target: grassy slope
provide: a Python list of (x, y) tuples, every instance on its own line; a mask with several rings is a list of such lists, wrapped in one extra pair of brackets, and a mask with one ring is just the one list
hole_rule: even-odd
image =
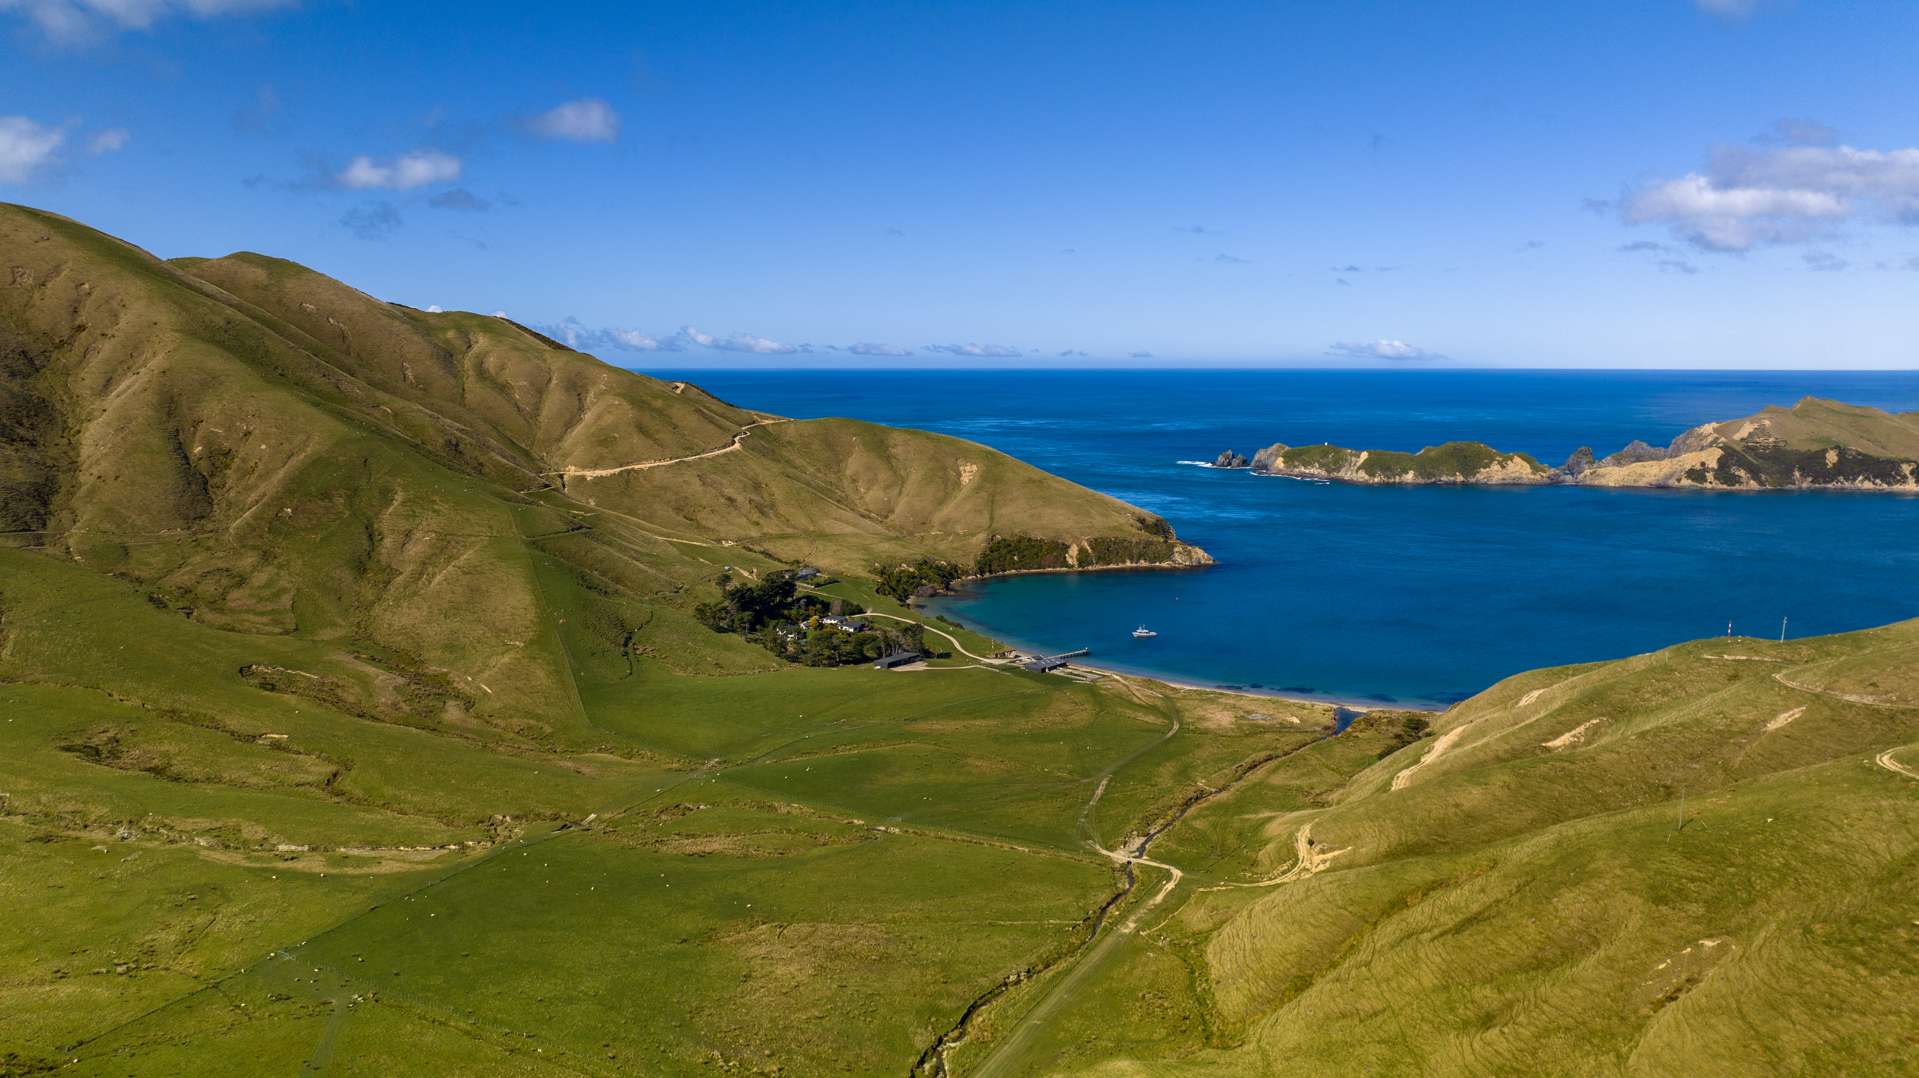
[[(739, 451), (659, 468), (567, 477), (567, 491), (595, 506), (636, 515), (672, 534), (754, 544), (846, 569), (865, 569), (876, 555), (913, 556), (928, 552), (969, 561), (990, 533), (1012, 530), (1070, 539), (1141, 534), (1144, 514), (1113, 499), (1079, 488), (983, 446), (937, 435), (849, 420), (821, 420), (754, 426)], [(185, 269), (298, 326), (314, 340), (349, 357), (352, 369), (382, 389), (437, 409), (462, 432), (494, 433), (509, 455), (544, 473), (566, 469), (590, 472), (692, 455), (725, 447), (742, 428), (768, 417), (726, 404), (687, 384), (670, 385), (613, 368), (500, 320), (462, 313), (432, 314), (381, 303), (298, 265), (257, 255), (191, 261)]]
[[(896, 1073), (998, 977), (1056, 951), (1115, 885), (1112, 868), (1081, 843), (1082, 815), (1102, 776), (1114, 820), (1152, 812), (1159, 796), (1288, 734), (1165, 740), (1168, 714), (1114, 691), (1012, 673), (957, 669), (918, 674), (788, 669), (757, 648), (701, 629), (687, 613), (724, 563), (749, 574), (775, 567), (754, 540), (856, 567), (893, 554), (967, 556), (1003, 521), (1072, 538), (1137, 531), (1138, 512), (970, 443), (842, 421), (762, 427), (729, 454), (560, 490), (543, 474), (710, 451), (759, 418), (699, 392), (617, 371), (498, 320), (395, 309), (290, 264), (251, 255), (171, 264), (54, 216), (0, 207), (0, 246), (14, 270), (0, 293), (0, 481), (9, 532), (0, 543), (0, 851), (7, 908), (32, 911), (0, 951), (0, 1069), (78, 1057), (84, 1070), (292, 1069), (304, 1062), (382, 1073), (425, 1060), (463, 1071), (687, 1070), (717, 1062)], [(676, 482), (705, 492), (679, 509)]]
[[(1864, 1073), (1919, 1056), (1919, 932), (1911, 913), (1919, 896), (1919, 783), (1874, 761), (1880, 752), (1919, 761), (1919, 621), (1868, 632), (1785, 644), (1715, 639), (1625, 661), (1521, 675), (1449, 711), (1432, 737), (1372, 764), (1358, 743), (1329, 742), (1206, 806), (1154, 852), (1205, 883), (1269, 880), (1294, 862), (1299, 828), (1310, 824), (1314, 849), (1338, 851), (1318, 873), (1272, 886), (1196, 890), (1122, 963), (1105, 972), (1016, 1067), (1106, 1073)], [(1392, 780), (1443, 744), (1446, 748), (1394, 789)], [(1345, 765), (1321, 767), (1316, 754), (1345, 752)], [(1133, 1024), (1141, 1011), (1180, 1019)]]
[(919, 674), (768, 668), (761, 652), (672, 618), (642, 626), (635, 661), (592, 640), (594, 594), (569, 572), (543, 575), (582, 713), (578, 749), (523, 745), (404, 715), (345, 713), (313, 695), (264, 691), (237, 673), (251, 663), (344, 680), (362, 672), (325, 643), (208, 628), (148, 603), (139, 590), (31, 552), (0, 552), (0, 711), (9, 764), (0, 833), (10, 896), (34, 912), (34, 933), (0, 949), (0, 1041), (35, 1059), (80, 1057), (86, 1069), (164, 1073), (225, 1058), (239, 1071), (318, 1058), (374, 1072), (403, 1064), (420, 1038), (449, 1066), (544, 1072), (547, 1054), (569, 1069), (683, 1071), (716, 1061), (895, 1074), (988, 983), (1059, 948), (1113, 886), (1112, 870), (1082, 844), (1082, 814), (1100, 779), (1111, 774), (1099, 817), (1109, 833), (1153, 812), (1169, 792), (1308, 735), (1213, 715), (1166, 741), (1168, 710), (1152, 697), (1016, 673), (958, 669)]
[(1919, 413), (1888, 413), (1880, 409), (1809, 397), (1790, 407), (1772, 406), (1753, 416), (1712, 425), (1712, 429), (1722, 437), (1737, 442), (1759, 435), (1783, 443), (1789, 449), (1814, 451), (1843, 446), (1873, 456), (1896, 460), (1919, 460)]

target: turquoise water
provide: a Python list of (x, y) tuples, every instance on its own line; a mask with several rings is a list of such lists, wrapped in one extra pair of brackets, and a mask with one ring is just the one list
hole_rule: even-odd
[[(1204, 571), (1026, 576), (988, 582), (939, 604), (941, 611), (1010, 642), (1052, 652), (1090, 646), (1096, 663), (1190, 681), (1356, 701), (1447, 704), (1522, 669), (1627, 655), (1726, 631), (1775, 637), (1785, 616), (1792, 636), (1854, 629), (1919, 615), (1919, 498), (1873, 493), (1714, 493), (1545, 488), (1513, 489), (1383, 488), (1316, 484), (1178, 464), (1279, 441), (1411, 450), (1454, 438), (1474, 438), (1556, 463), (1582, 444), (1605, 454), (1638, 437), (1660, 445), (1699, 421), (1734, 417), (1813, 394), (1901, 410), (1919, 409), (1919, 374), (1487, 372), (697, 372), (679, 372), (733, 402), (799, 417), (841, 415), (930, 429), (979, 441), (1160, 514), (1222, 563)], [(1161, 635), (1135, 642), (1129, 632), (1143, 622)]]

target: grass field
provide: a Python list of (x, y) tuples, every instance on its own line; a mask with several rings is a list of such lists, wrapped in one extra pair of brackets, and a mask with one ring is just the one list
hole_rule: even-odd
[(1391, 748), (1387, 715), (1289, 757), (1197, 809), (1152, 852), (1187, 871), (1185, 898), (1113, 952), (1031, 1031), (1020, 1011), (1046, 1005), (1041, 981), (959, 1058), (980, 1073), (1211, 1074), (1543, 1073), (1586, 1074), (1909, 1073), (1919, 1058), (1919, 783), (1898, 765), (1919, 755), (1919, 624), (1783, 644), (1741, 639), (1701, 642), (1625, 661), (1522, 675), (1450, 710), (1433, 736), (1374, 761), (1373, 747)]
[[(379, 690), (352, 657), (311, 641), (206, 628), (147, 601), (138, 589), (35, 554), (0, 550), (6, 614), (0, 692), (8, 781), (1, 820), (10, 905), (33, 911), (30, 929), (0, 953), (6, 988), (0, 1042), (23, 1046), (15, 1065), (79, 1059), (78, 1069), (167, 1074), (219, 1057), (252, 1074), (264, 1061), (375, 1073), (406, 1063), (418, 1038), (447, 1061), (482, 1069), (693, 1070), (705, 1065), (899, 1072), (981, 992), (1006, 974), (1058, 955), (1117, 886), (1114, 867), (1083, 839), (1089, 827), (1113, 835), (1142, 824), (1194, 783), (1318, 734), (1240, 719), (1232, 698), (971, 668), (921, 673), (766, 667), (763, 652), (672, 617), (648, 622), (642, 640), (729, 653), (722, 674), (676, 672), (667, 663), (598, 653), (568, 638), (596, 599), (561, 572), (542, 575), (579, 704), (577, 725), (555, 721), (530, 739), (435, 714), (386, 721), (341, 706)], [(239, 672), (264, 665), (284, 672), (281, 682), (327, 679), (329, 691), (269, 691)]]

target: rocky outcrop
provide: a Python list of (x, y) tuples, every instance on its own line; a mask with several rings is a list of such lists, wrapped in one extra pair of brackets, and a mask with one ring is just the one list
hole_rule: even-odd
[(1524, 453), (1504, 453), (1480, 442), (1450, 442), (1414, 453), (1276, 444), (1256, 452), (1250, 470), (1259, 474), (1366, 484), (1443, 485), (1525, 485), (1572, 484), (1614, 487), (1684, 488), (1729, 490), (1816, 489), (1919, 491), (1919, 413), (1894, 413), (1808, 397), (1790, 408), (1775, 407), (1745, 419), (1705, 424), (1687, 431), (1663, 449), (1637, 439), (1618, 451), (1597, 460), (1590, 446), (1578, 449), (1559, 468), (1548, 468)]
[(1239, 469), (1248, 468), (1251, 462), (1247, 457), (1233, 450), (1229, 449), (1219, 454), (1212, 463), (1212, 467), (1224, 469)]
[(1561, 474), (1574, 479), (1595, 467), (1596, 463), (1592, 449), (1588, 446), (1582, 446), (1576, 450), (1558, 470)]
[(1615, 467), (1669, 459), (1674, 453), (1673, 449), (1652, 446), (1642, 440), (1635, 439), (1622, 449), (1597, 462), (1602, 466)]

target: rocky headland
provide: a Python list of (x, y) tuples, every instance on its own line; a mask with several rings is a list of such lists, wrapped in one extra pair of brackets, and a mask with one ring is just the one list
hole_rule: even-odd
[[(1258, 451), (1248, 466), (1256, 474), (1378, 485), (1534, 485), (1567, 484), (1619, 487), (1737, 490), (1796, 489), (1846, 489), (1919, 492), (1919, 412), (1890, 413), (1880, 409), (1809, 397), (1789, 408), (1774, 406), (1750, 417), (1695, 426), (1663, 449), (1638, 440), (1603, 458), (1583, 446), (1558, 467), (1549, 467), (1528, 454), (1501, 451), (1478, 441), (1455, 441), (1410, 452), (1383, 450), (1354, 450), (1328, 444), (1301, 446), (1274, 444)], [(1232, 468), (1239, 455), (1228, 450), (1214, 464)]]

